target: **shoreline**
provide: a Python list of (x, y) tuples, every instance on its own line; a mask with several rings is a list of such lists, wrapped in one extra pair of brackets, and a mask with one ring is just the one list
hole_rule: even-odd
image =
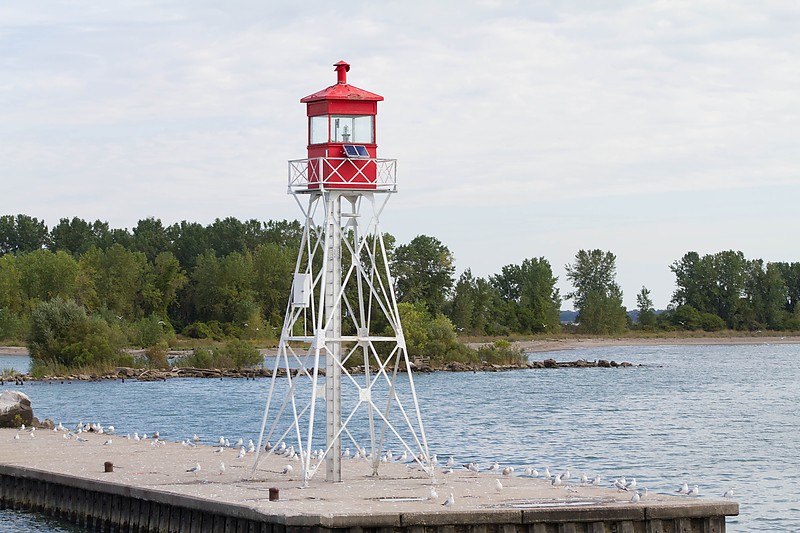
[[(678, 337), (587, 337), (538, 339), (522, 341), (512, 341), (512, 347), (518, 348), (527, 353), (535, 353), (576, 350), (585, 348), (647, 346), (686, 345), (744, 345), (767, 344), (800, 344), (800, 335), (775, 336), (771, 335), (753, 335), (749, 336), (739, 335), (740, 336)], [(0, 356), (29, 356), (28, 348), (19, 346), (0, 346)], [(484, 342), (465, 342), (464, 344), (472, 348), (478, 348), (482, 346), (491, 345), (493, 341)], [(263, 348), (259, 351), (266, 356), (277, 356), (277, 348)], [(136, 353), (143, 350), (130, 350)], [(175, 352), (181, 352), (187, 350), (175, 350)]]
[[(679, 346), (704, 345), (745, 345), (768, 344), (800, 344), (800, 336), (735, 336), (731, 337), (651, 337), (584, 338), (550, 339), (511, 342), (513, 347), (522, 349), (525, 353), (534, 353), (575, 350), (586, 348), (648, 346), (662, 346), (675, 345)], [(491, 343), (466, 343), (472, 348)]]

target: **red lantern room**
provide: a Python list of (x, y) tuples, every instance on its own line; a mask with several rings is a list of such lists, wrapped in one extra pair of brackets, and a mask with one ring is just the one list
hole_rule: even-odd
[(301, 103), (307, 104), (308, 128), (308, 170), (307, 179), (308, 189), (375, 189), (379, 172), (377, 165), (375, 117), (377, 113), (377, 102), (383, 100), (382, 96), (358, 88), (347, 83), (347, 73), (351, 66), (342, 60), (334, 64), (337, 76), (336, 84), (301, 99)]

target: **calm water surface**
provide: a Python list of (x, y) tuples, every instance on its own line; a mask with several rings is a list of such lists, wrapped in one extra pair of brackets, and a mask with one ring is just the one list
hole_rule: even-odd
[[(734, 489), (742, 516), (728, 519), (728, 531), (800, 531), (800, 416), (800, 345), (759, 345), (755, 346), (680, 346), (604, 348), (535, 354), (533, 359), (610, 359), (644, 365), (631, 368), (526, 370), (495, 373), (439, 373), (415, 376), (431, 451), (445, 457), (452, 454), (459, 462), (478, 461), (486, 465), (495, 460), (518, 467), (531, 466), (559, 471), (570, 466), (575, 473), (601, 474), (607, 483), (618, 476), (636, 477), (639, 485), (659, 493), (671, 493), (685, 481), (700, 486), (702, 497), (720, 499), (725, 489)], [(118, 433), (160, 431), (163, 438), (180, 440), (197, 433), (210, 443), (221, 435), (257, 439), (269, 381), (179, 379), (166, 382), (118, 382), (56, 384), (28, 383), (21, 389), (31, 397), (36, 416), (71, 425), (81, 420), (116, 425)], [(65, 531), (36, 516), (0, 511), (0, 531)], [(0, 356), (0, 368), (27, 369), (27, 358)]]

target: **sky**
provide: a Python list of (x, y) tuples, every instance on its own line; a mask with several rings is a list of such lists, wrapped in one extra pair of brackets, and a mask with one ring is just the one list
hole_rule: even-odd
[(800, 213), (800, 5), (793, 0), (721, 1), (374, 1), (117, 0), (113, 2), (37, 0), (0, 2), (0, 214), (27, 214), (54, 226), (63, 217), (106, 221), (114, 228), (133, 228), (139, 219), (157, 217), (166, 225), (184, 220), (208, 224), (219, 218), (278, 220), (301, 218), (298, 206), (287, 193), (287, 160), (306, 157), (306, 117), (301, 98), (336, 83), (333, 63), (344, 59), (352, 65), (347, 82), (385, 97), (377, 109), (378, 156), (398, 159), (398, 187), (381, 219), (381, 227), (404, 245), (420, 234), (437, 237), (455, 256), (457, 276), (468, 267), (475, 276), (488, 277), (527, 258), (544, 258), (552, 265), (562, 297), (571, 290), (565, 268), (582, 248), (614, 252), (626, 307), (636, 308), (636, 295), (646, 286), (657, 309), (668, 306), (676, 284), (669, 266), (689, 251), (707, 254), (736, 249), (752, 260), (799, 261)]

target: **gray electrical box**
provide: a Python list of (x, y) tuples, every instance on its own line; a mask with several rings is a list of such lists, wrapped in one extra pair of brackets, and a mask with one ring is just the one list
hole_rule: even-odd
[(292, 290), (292, 305), (295, 307), (301, 307), (306, 308), (310, 306), (311, 292), (311, 274), (295, 274), (294, 276)]

